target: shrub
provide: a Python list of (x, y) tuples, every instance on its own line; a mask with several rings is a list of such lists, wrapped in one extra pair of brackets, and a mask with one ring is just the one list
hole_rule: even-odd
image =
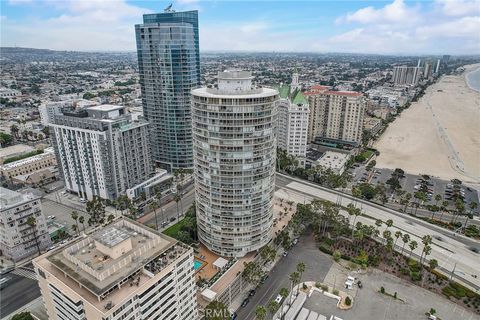
[(338, 295), (339, 294), (339, 290), (335, 289), (334, 289), (332, 293), (335, 295)]
[(338, 262), (340, 260), (341, 256), (341, 252), (339, 250), (335, 250), (333, 253), (333, 257), (334, 261)]
[(316, 288), (320, 288), (321, 287), (321, 283), (317, 282), (315, 282), (315, 286)]
[(305, 290), (307, 290), (308, 287), (307, 286), (304, 282), (302, 288)]
[(385, 288), (383, 286), (380, 288), (380, 291), (383, 295), (385, 292)]
[(322, 285), (321, 287), (321, 291), (322, 290), (326, 292), (328, 292), (328, 286), (326, 285)]
[(404, 275), (409, 275), (410, 271), (408, 269), (404, 268), (400, 268), (400, 272)]
[(325, 245), (321, 244), (319, 247), (320, 251), (322, 251), (322, 252), (327, 254), (332, 255), (332, 251), (329, 249), (323, 246)]
[(348, 306), (350, 306), (352, 302), (350, 297), (348, 295), (345, 299), (345, 304)]
[(410, 276), (412, 281), (420, 281), (422, 277), (420, 273), (418, 272), (411, 272)]
[(397, 292), (394, 292), (394, 298), (397, 299)]

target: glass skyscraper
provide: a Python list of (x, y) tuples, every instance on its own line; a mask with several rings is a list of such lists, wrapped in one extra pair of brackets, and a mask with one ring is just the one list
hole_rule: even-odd
[(153, 159), (161, 166), (169, 170), (193, 167), (191, 114), (190, 99), (190, 89), (200, 86), (200, 72), (198, 11), (175, 12), (167, 10), (163, 13), (143, 15), (143, 24), (135, 25), (137, 50), (144, 117), (150, 123), (152, 155)]

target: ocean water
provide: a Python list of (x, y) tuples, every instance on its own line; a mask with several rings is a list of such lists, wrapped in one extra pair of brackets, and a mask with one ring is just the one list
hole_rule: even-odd
[(480, 92), (480, 67), (475, 70), (470, 72), (466, 75), (467, 82), (470, 88), (471, 88), (476, 91)]

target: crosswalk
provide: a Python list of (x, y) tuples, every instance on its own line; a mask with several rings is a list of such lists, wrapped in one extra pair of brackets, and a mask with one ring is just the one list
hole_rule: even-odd
[(10, 272), (15, 275), (25, 277), (33, 280), (37, 280), (35, 272), (33, 270), (25, 268), (17, 268), (14, 270)]

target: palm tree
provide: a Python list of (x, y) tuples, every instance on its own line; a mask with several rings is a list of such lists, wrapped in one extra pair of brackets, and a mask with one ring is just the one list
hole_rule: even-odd
[(79, 218), (79, 222), (83, 225), (83, 229), (85, 232), (86, 227), (85, 229), (85, 225), (84, 221), (85, 223), (85, 218), (84, 216), (80, 216)]
[(111, 214), (107, 217), (108, 223), (110, 223), (114, 220), (115, 216), (112, 214)]
[(177, 221), (179, 221), (179, 208), (178, 204), (181, 200), (181, 196), (179, 194), (178, 189), (177, 192), (174, 196), (174, 199), (176, 203), (177, 213)]
[(413, 252), (413, 250), (414, 250), (418, 247), (418, 243), (414, 240), (413, 240), (409, 243), (409, 247), (411, 251), (410, 254), (410, 258)]
[(395, 237), (394, 248), (396, 245), (396, 243), (401, 236), (402, 238), (402, 232), (398, 230), (397, 230), (394, 235)]
[(405, 206), (403, 211), (404, 211), (405, 214), (407, 211), (408, 206), (410, 203), (411, 197), (412, 199), (412, 194), (410, 193), (406, 193), (405, 195), (404, 202)]
[(78, 226), (74, 224), (71, 226), (71, 230), (75, 232), (76, 233), (78, 233)]
[(440, 221), (442, 221), (443, 215), (445, 211), (449, 211), (447, 210), (449, 203), (449, 202), (445, 200), (444, 202), (443, 200), (441, 207), (442, 213), (440, 219)]
[(10, 127), (10, 131), (16, 140), (18, 138), (18, 134), (19, 130), (18, 126), (14, 124), (13, 123)]
[(402, 256), (403, 254), (405, 245), (410, 241), (410, 235), (407, 233), (405, 233), (402, 237), (403, 246), (402, 247)]
[(293, 289), (296, 284), (300, 281), (300, 274), (296, 271), (294, 272), (292, 272), (289, 277), (291, 287), (290, 292), (292, 292), (291, 296), (290, 297), (290, 301), (289, 305), (293, 304), (292, 303), (293, 293)]
[[(305, 271), (306, 267), (304, 263), (303, 262), (299, 262), (296, 267), (296, 270), (299, 274), (299, 284), (301, 281), (302, 276)], [(297, 288), (297, 295), (298, 293), (298, 286)]]
[(272, 316), (273, 317), (278, 309), (279, 305), (278, 304), (275, 300), (271, 300), (268, 305), (268, 309)]
[(392, 219), (388, 219), (385, 223), (387, 227), (386, 228), (387, 230), (388, 228), (393, 226), (393, 221)]
[(35, 217), (32, 215), (28, 217), (26, 222), (31, 228), (33, 232), (35, 243), (37, 248), (38, 254), (39, 255), (41, 254), (39, 245), (38, 241), (36, 225), (37, 225)]
[(470, 211), (466, 216), (466, 217), (465, 223), (463, 228), (464, 232), (467, 226), (468, 220), (469, 219), (473, 219), (473, 210), (475, 210), (477, 208), (478, 204), (474, 201), (472, 201), (469, 205)]
[(281, 312), (280, 313), (280, 317), (282, 320), (284, 316), (283, 311), (283, 306), (285, 302), (287, 295), (288, 297), (289, 291), (287, 288), (281, 288), (279, 293), (282, 298), (282, 303), (280, 305)]
[[(431, 253), (432, 247), (429, 245), (425, 245), (422, 251), (422, 253), (420, 263), (422, 265), (422, 257), (423, 255), (423, 260), (427, 259), (426, 258), (428, 254), (429, 255)], [(423, 261), (424, 262), (426, 261)]]
[(256, 308), (255, 312), (256, 320), (264, 320), (266, 316), (267, 312), (266, 308), (262, 305), (258, 305)]
[(389, 240), (387, 239), (391, 238), (391, 232), (388, 230), (384, 230), (383, 233), (383, 238), (385, 239), (382, 239), (382, 244), (384, 244), (384, 240)]
[(76, 211), (72, 211), (71, 214), (72, 219), (75, 221), (76, 227), (77, 235), (79, 230), (78, 224), (78, 221), (77, 221), (79, 217), (78, 212)]
[(378, 232), (379, 230), (379, 229), (382, 225), (383, 224), (382, 220), (378, 219), (375, 221), (376, 229)]
[(156, 228), (157, 230), (159, 229), (158, 225), (157, 212), (157, 208), (159, 207), (159, 203), (158, 205), (157, 201), (153, 201), (149, 206), (150, 210), (154, 211), (155, 221)]

